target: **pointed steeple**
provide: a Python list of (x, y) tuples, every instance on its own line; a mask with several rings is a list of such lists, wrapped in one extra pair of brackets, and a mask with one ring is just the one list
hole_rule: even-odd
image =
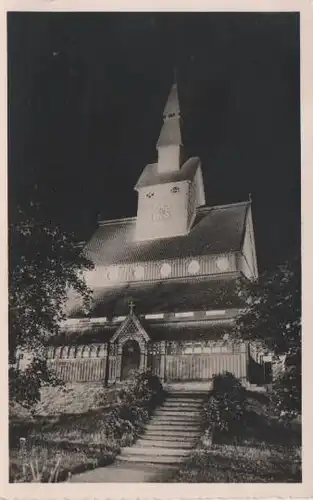
[(172, 86), (167, 102), (164, 109), (163, 117), (165, 120), (174, 117), (178, 117), (179, 119), (180, 113), (180, 108), (178, 94), (178, 87), (176, 82)]
[(181, 149), (182, 145), (180, 108), (177, 83), (175, 82), (172, 86), (163, 113), (163, 124), (157, 144), (158, 153), (158, 167), (160, 172), (179, 170), (181, 162)]

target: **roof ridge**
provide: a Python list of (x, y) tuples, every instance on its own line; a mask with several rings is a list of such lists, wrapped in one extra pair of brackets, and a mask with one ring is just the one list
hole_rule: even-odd
[(222, 209), (231, 208), (237, 206), (242, 206), (247, 205), (247, 206), (251, 204), (251, 202), (250, 200), (246, 200), (248, 201), (236, 202), (222, 205), (218, 205), (206, 206), (208, 205), (202, 206), (197, 208), (197, 212), (200, 213), (212, 210), (213, 209)]

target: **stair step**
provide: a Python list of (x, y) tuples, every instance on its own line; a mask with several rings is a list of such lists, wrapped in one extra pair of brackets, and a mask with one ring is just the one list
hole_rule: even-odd
[(192, 423), (188, 424), (186, 423), (182, 424), (176, 423), (169, 424), (168, 422), (152, 422), (145, 426), (146, 431), (147, 430), (160, 430), (161, 432), (166, 431), (180, 431), (185, 430), (185, 433), (188, 433), (190, 431), (199, 431), (201, 427), (197, 424)]
[(169, 405), (159, 407), (158, 411), (171, 412), (178, 414), (199, 414), (203, 412), (203, 408), (201, 407), (185, 407)]
[(191, 410), (192, 411), (184, 410), (177, 410), (170, 408), (162, 408), (160, 409), (155, 411), (154, 415), (163, 415), (168, 417), (173, 416), (179, 416), (188, 418), (188, 417), (192, 418), (200, 415), (204, 415), (201, 409), (195, 411)]
[(193, 390), (188, 389), (187, 391), (179, 390), (175, 390), (174, 386), (172, 388), (168, 386), (165, 390), (167, 395), (170, 396), (186, 397), (197, 398), (202, 398), (206, 396), (209, 391), (211, 383), (210, 385), (209, 383), (207, 387), (208, 389), (209, 390), (204, 389), (198, 390), (193, 389)]
[(203, 405), (202, 403), (188, 402), (173, 401), (165, 400), (162, 406), (160, 407), (167, 407), (184, 408), (188, 408), (197, 409), (202, 407)]
[(167, 401), (171, 401), (180, 402), (200, 404), (203, 403), (203, 398), (182, 397), (174, 397), (168, 396), (165, 398)]
[(159, 412), (161, 413), (154, 414), (151, 420), (157, 420), (161, 418), (163, 420), (173, 421), (180, 420), (183, 422), (194, 422), (195, 420), (199, 420), (199, 422), (202, 418), (202, 414), (200, 413), (195, 414), (197, 415), (180, 415), (177, 411), (176, 415), (175, 412), (173, 415), (166, 412)]
[(204, 398), (202, 396), (198, 397), (196, 396), (180, 395), (176, 395), (169, 393), (166, 397), (167, 400), (176, 400), (188, 402), (203, 402)]
[(145, 455), (128, 455), (120, 455), (117, 459), (117, 461), (126, 462), (134, 462), (158, 464), (169, 464), (173, 465), (184, 462), (187, 458), (184, 456), (179, 456), (175, 457), (171, 456)]
[(122, 451), (121, 455), (138, 455), (142, 456), (142, 455), (165, 456), (170, 456), (174, 457), (179, 456), (185, 456), (189, 454), (189, 450), (183, 449), (175, 449), (171, 448), (171, 449), (167, 448), (145, 447), (132, 446), (130, 447), (125, 447)]
[(156, 440), (148, 439), (146, 440), (142, 438), (138, 440), (137, 439), (136, 445), (139, 447), (149, 447), (147, 448), (153, 447), (158, 448), (183, 449), (187, 449), (191, 450), (194, 446), (194, 440), (192, 441), (181, 441), (183, 440), (170, 441), (162, 439), (163, 440)]
[(171, 422), (201, 422), (202, 418), (202, 415), (198, 413), (193, 415), (180, 415), (179, 413), (175, 414), (170, 413), (157, 412), (154, 416), (153, 421), (158, 421), (156, 420)]
[(194, 443), (197, 438), (202, 434), (200, 433), (191, 433), (193, 434), (187, 433), (166, 433), (158, 432), (148, 431), (139, 438), (140, 439), (158, 442), (178, 442), (183, 441), (186, 443)]
[(169, 430), (159, 429), (161, 428), (157, 428), (155, 429), (150, 429), (146, 430), (143, 436), (146, 438), (146, 437), (150, 436), (154, 437), (161, 436), (162, 439), (168, 439), (172, 437), (175, 438), (189, 439), (198, 437), (202, 434), (200, 430), (194, 431), (184, 431), (183, 429), (179, 430), (173, 429)]
[(192, 402), (201, 403), (206, 398), (194, 396), (179, 395), (175, 395), (169, 394), (166, 396), (166, 400), (177, 401), (188, 402)]
[(171, 428), (175, 427), (180, 428), (184, 427), (189, 429), (195, 426), (198, 428), (202, 425), (202, 420), (198, 418), (190, 419), (191, 420), (183, 419), (176, 419), (172, 418), (170, 419), (159, 416), (158, 417), (150, 421), (151, 422), (147, 425), (152, 425), (171, 426)]

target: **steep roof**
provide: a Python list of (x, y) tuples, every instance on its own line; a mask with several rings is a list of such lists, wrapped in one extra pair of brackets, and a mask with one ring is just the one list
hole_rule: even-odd
[(174, 83), (171, 88), (166, 104), (164, 109), (163, 116), (165, 119), (180, 115), (180, 109), (178, 93), (178, 88), (177, 83)]
[(170, 118), (165, 121), (162, 126), (159, 138), (157, 144), (157, 148), (173, 145), (177, 145), (182, 146), (182, 140), (180, 124), (180, 118), (174, 117), (175, 118)]
[[(170, 313), (211, 309), (234, 308), (241, 306), (240, 298), (235, 294), (236, 280), (240, 273), (229, 273), (222, 276), (208, 277), (210, 276), (161, 280), (150, 282), (130, 283), (112, 287), (104, 287), (94, 290), (91, 317), (103, 317), (126, 316), (129, 312), (129, 302), (134, 300), (136, 308), (136, 314)], [(80, 304), (73, 301), (69, 311), (69, 317), (77, 317), (81, 316)]]
[(178, 182), (188, 180), (192, 181), (197, 170), (200, 165), (200, 159), (197, 157), (192, 157), (187, 160), (181, 167), (179, 170), (167, 172), (159, 172), (157, 163), (149, 164), (145, 167), (134, 189), (137, 190), (144, 187), (152, 186), (160, 184), (164, 184), (174, 182)]
[(136, 218), (110, 221), (101, 223), (84, 250), (85, 254), (97, 265), (109, 266), (115, 264), (129, 263), (197, 256), (240, 251), (243, 238), (247, 211), (249, 206), (249, 201), (225, 206), (207, 207), (198, 209), (194, 223), (189, 234), (175, 237), (143, 241), (135, 241)]

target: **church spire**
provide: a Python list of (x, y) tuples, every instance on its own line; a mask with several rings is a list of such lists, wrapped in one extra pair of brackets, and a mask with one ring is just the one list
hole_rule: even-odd
[(161, 172), (166, 172), (179, 170), (181, 162), (181, 151), (182, 145), (180, 109), (178, 90), (178, 86), (175, 80), (170, 91), (163, 113), (163, 124), (157, 144), (158, 156), (158, 170)]
[(168, 99), (165, 106), (163, 116), (164, 120), (167, 120), (171, 118), (179, 118), (180, 116), (180, 108), (178, 94), (178, 86), (176, 82), (172, 85), (172, 86), (171, 90), (169, 94)]

